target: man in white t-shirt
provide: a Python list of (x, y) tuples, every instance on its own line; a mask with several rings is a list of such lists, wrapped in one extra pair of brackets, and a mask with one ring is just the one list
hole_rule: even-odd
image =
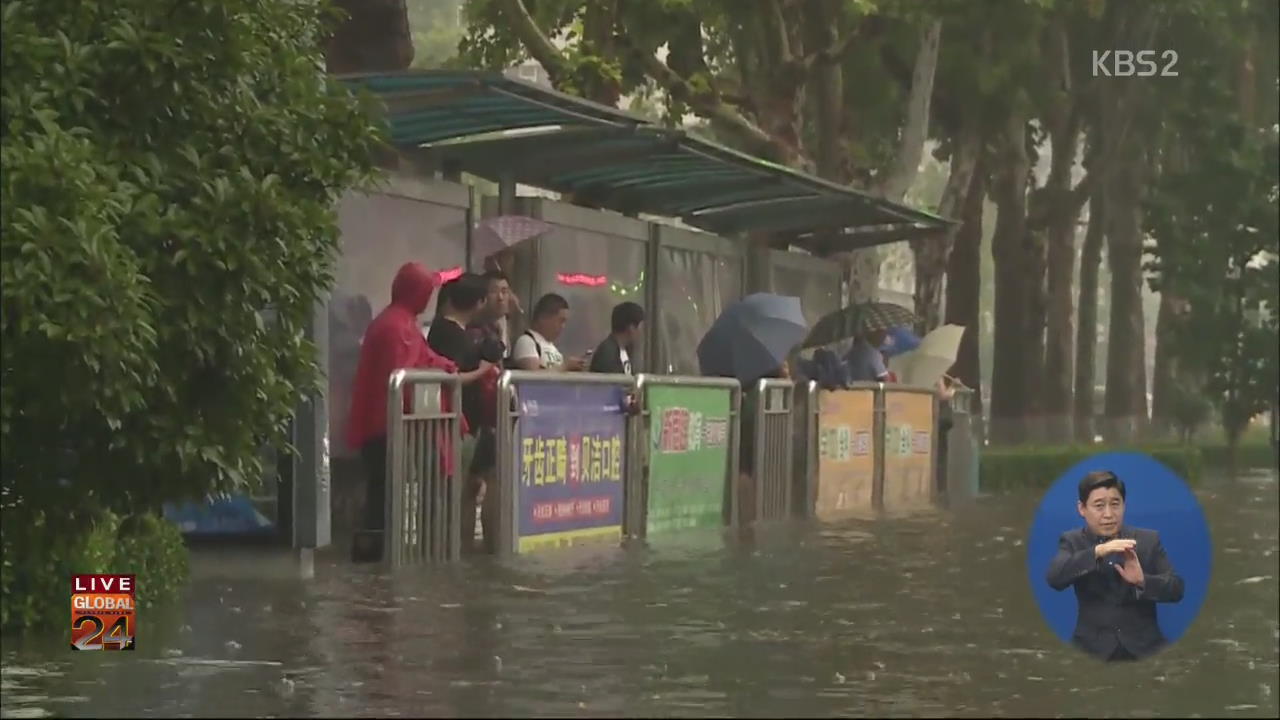
[(584, 359), (576, 357), (565, 357), (555, 345), (555, 341), (561, 336), (569, 317), (569, 305), (565, 297), (552, 293), (540, 298), (534, 308), (529, 329), (517, 338), (511, 351), (511, 360), (514, 367), (523, 370), (580, 371), (586, 366)]

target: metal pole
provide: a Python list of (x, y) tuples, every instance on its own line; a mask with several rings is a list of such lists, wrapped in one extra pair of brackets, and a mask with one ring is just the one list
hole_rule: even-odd
[(499, 203), (499, 213), (503, 215), (512, 214), (516, 212), (516, 200), (517, 194), (516, 185), (517, 185), (514, 173), (508, 170), (500, 173), (499, 178), (499, 193), (498, 197)]
[[(297, 451), (292, 482), (292, 546), (297, 549), (314, 549), (328, 546), (331, 542), (330, 463), (327, 408), (327, 391), (323, 390), (308, 395), (300, 402), (294, 425), (294, 438)], [(328, 373), (329, 338), (327, 297), (323, 297), (314, 304), (311, 321), (306, 328), (306, 336), (315, 346), (317, 364), (322, 381), (326, 381)]]

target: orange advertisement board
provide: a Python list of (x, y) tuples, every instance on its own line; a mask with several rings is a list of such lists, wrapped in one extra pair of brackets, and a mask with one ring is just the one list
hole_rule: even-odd
[(923, 505), (931, 501), (934, 466), (934, 397), (933, 393), (896, 391), (885, 388), (885, 400), (883, 507), (887, 510)]
[(875, 465), (873, 434), (875, 390), (871, 389), (821, 391), (818, 396), (819, 409), (818, 426), (818, 481), (815, 514), (819, 519), (829, 519), (872, 508)]

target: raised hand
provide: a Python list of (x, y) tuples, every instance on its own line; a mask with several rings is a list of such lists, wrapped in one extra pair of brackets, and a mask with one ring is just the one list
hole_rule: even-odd
[(1118, 538), (1100, 544), (1095, 547), (1095, 557), (1102, 558), (1111, 554), (1120, 553), (1131, 550), (1136, 546), (1136, 541), (1132, 539)]
[(1117, 571), (1124, 580), (1131, 585), (1140, 586), (1144, 584), (1145, 576), (1139, 560), (1133, 548), (1129, 548), (1124, 550), (1122, 563), (1114, 565)]

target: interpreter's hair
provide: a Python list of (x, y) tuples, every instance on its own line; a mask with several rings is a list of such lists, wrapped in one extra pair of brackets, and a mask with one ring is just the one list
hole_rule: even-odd
[(497, 282), (510, 282), (509, 278), (505, 273), (500, 270), (489, 270), (482, 275), (487, 285)]
[(629, 301), (618, 304), (613, 308), (611, 318), (611, 326), (614, 333), (626, 332), (631, 327), (640, 325), (645, 319), (645, 313), (642, 307), (635, 303)]
[(1078, 490), (1079, 503), (1086, 503), (1091, 493), (1097, 489), (1106, 488), (1116, 488), (1122, 500), (1126, 499), (1126, 490), (1124, 482), (1114, 472), (1103, 470), (1087, 473), (1080, 482)]
[(488, 295), (487, 282), (483, 277), (473, 273), (465, 273), (446, 284), (442, 290), (447, 301), (452, 308), (461, 312), (471, 311), (486, 300)]
[(532, 319), (536, 320), (557, 314), (561, 311), (569, 309), (569, 302), (562, 296), (555, 293), (549, 293), (542, 296), (536, 303), (533, 310)]

